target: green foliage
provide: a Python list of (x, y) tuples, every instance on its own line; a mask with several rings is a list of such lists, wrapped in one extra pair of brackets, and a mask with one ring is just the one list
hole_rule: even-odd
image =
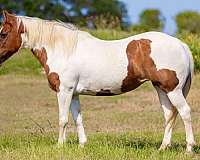
[(21, 0), (21, 5), (24, 7), (20, 9), (25, 12), (25, 15), (29, 16), (40, 17), (38, 18), (49, 19), (59, 19), (63, 21), (69, 21), (69, 19), (66, 14), (65, 11), (65, 6), (60, 3), (59, 2), (59, 1), (46, 0), (40, 1), (42, 0), (23, 0), (22, 2)]
[(87, 22), (93, 23), (94, 21), (96, 16), (104, 15), (104, 16), (108, 14), (112, 15), (114, 17), (118, 17), (119, 20), (122, 25), (123, 21), (123, 18), (126, 18), (127, 14), (127, 10), (123, 2), (122, 2), (118, 0), (64, 0), (64, 2), (70, 6), (69, 9), (69, 13), (72, 13), (72, 21), (76, 23), (81, 25), (85, 23), (87, 23), (86, 19), (89, 21)]
[(8, 0), (0, 0), (0, 10), (2, 11), (3, 10), (7, 10), (13, 13), (19, 13), (21, 9), (21, 5), (16, 1), (13, 0), (8, 2)]
[[(3, 10), (7, 10), (13, 13), (19, 14), (19, 13), (27, 15), (27, 16), (38, 17), (45, 19), (57, 19), (61, 20), (65, 22), (71, 22), (76, 24), (80, 26), (86, 26), (91, 23), (94, 28), (96, 19), (102, 15), (106, 16), (107, 19), (108, 17), (106, 24), (105, 22), (103, 26), (104, 28), (105, 24), (109, 25), (108, 21), (113, 20), (113, 19), (106, 15), (112, 15), (112, 17), (117, 17), (117, 22), (116, 20), (118, 27), (123, 26), (124, 22), (124, 17), (125, 19), (127, 15), (127, 11), (125, 6), (124, 3), (118, 0), (62, 0), (64, 1), (56, 0), (32, 0), (14, 1), (0, 0), (0, 9)], [(99, 21), (98, 24), (100, 24)], [(102, 26), (97, 26), (100, 27)]]
[(186, 11), (182, 12), (176, 15), (176, 17), (177, 31), (179, 33), (189, 32), (190, 33), (200, 33), (200, 14), (198, 12), (192, 11)]
[(93, 21), (94, 25), (96, 29), (120, 29), (120, 25), (121, 26), (119, 18), (116, 16), (117, 17), (110, 15), (109, 13), (105, 15), (102, 14), (98, 16), (95, 17)]
[[(184, 134), (176, 134), (174, 140), (176, 143), (172, 143), (172, 147), (162, 152), (158, 152), (158, 146), (161, 144), (162, 134), (158, 133), (155, 134), (151, 132), (143, 133), (122, 133), (124, 134), (108, 133), (105, 134), (101, 133), (96, 133), (88, 136), (89, 141), (84, 148), (78, 147), (77, 141), (75, 135), (70, 135), (67, 143), (62, 147), (56, 146), (56, 140), (51, 137), (56, 135), (51, 133), (44, 135), (39, 134), (35, 134), (9, 135), (1, 136), (0, 141), (0, 157), (5, 160), (9, 160), (14, 158), (16, 160), (56, 160), (60, 159), (67, 160), (69, 159), (74, 160), (112, 160), (110, 159), (119, 160), (159, 160), (186, 160), (199, 159), (199, 154), (185, 154), (185, 145), (182, 143), (179, 143), (185, 141), (179, 137), (184, 137)], [(195, 148), (195, 152), (199, 153), (199, 147)]]
[(179, 38), (187, 44), (191, 50), (192, 54), (193, 54), (194, 64), (194, 68), (196, 72), (199, 72), (200, 70), (200, 36), (196, 34), (192, 34), (191, 33), (187, 34), (180, 34), (176, 36)]
[(140, 15), (140, 24), (147, 27), (150, 27), (151, 29), (162, 30), (164, 26), (164, 19), (160, 11), (156, 9), (146, 9), (148, 10), (144, 10)]
[(139, 33), (137, 34), (150, 31), (154, 31), (152, 30), (147, 26), (146, 26), (139, 24), (135, 24), (130, 27), (132, 32)]
[(128, 32), (124, 31), (114, 30), (104, 29), (101, 29), (97, 30), (91, 30), (90, 33), (95, 36), (101, 39), (106, 40), (113, 40), (120, 39), (130, 36), (132, 34), (133, 36), (133, 33)]
[(144, 10), (140, 15), (139, 23), (135, 25), (134, 25), (130, 28), (134, 31), (138, 32), (155, 31), (162, 31), (163, 29), (165, 20), (162, 14), (159, 10), (155, 9), (146, 9), (148, 10)]

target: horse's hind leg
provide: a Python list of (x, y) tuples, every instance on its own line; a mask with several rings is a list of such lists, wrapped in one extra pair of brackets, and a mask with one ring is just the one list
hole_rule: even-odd
[(173, 105), (174, 106), (175, 106), (179, 113), (183, 121), (185, 126), (186, 136), (187, 146), (187, 150), (188, 152), (192, 152), (192, 147), (195, 143), (192, 129), (191, 116), (190, 111), (191, 113), (191, 110), (189, 106), (186, 101), (185, 97), (184, 97), (182, 89), (175, 89), (175, 90), (168, 93), (167, 92), (168, 97)]
[(79, 140), (79, 144), (82, 146), (86, 143), (87, 139), (85, 133), (82, 120), (82, 116), (80, 110), (80, 106), (79, 97), (77, 96), (73, 96), (70, 108), (71, 110), (72, 116), (74, 121), (77, 128), (77, 131)]
[(171, 145), (171, 140), (172, 130), (177, 116), (177, 112), (178, 113), (176, 109), (171, 103), (168, 98), (166, 93), (159, 88), (155, 86), (154, 86), (157, 91), (159, 98), (161, 106), (164, 112), (165, 122), (166, 123), (164, 135), (162, 143), (159, 149), (159, 150), (163, 150), (167, 148), (167, 147)]

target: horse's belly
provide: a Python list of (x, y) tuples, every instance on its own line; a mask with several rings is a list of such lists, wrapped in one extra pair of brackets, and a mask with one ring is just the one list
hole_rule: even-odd
[(100, 60), (92, 65), (87, 65), (89, 66), (82, 67), (82, 70), (80, 74), (79, 81), (77, 85), (76, 92), (80, 94), (106, 96), (112, 95), (121, 94), (121, 88), (123, 81), (127, 75), (127, 59), (124, 55), (124, 57), (120, 59), (110, 59), (113, 61), (109, 63), (106, 63), (106, 61), (102, 61)]
[(85, 83), (80, 83), (77, 85), (76, 92), (77, 93), (85, 95), (95, 95), (108, 96), (121, 94), (121, 83), (115, 84), (109, 84), (103, 83), (100, 85), (98, 85), (98, 82), (94, 83), (95, 82), (89, 82), (91, 83), (83, 84)]
[(124, 73), (120, 73), (112, 72), (109, 73), (109, 69), (108, 68), (107, 73), (98, 73), (100, 74), (95, 73), (92, 75), (90, 75), (86, 78), (83, 77), (79, 79), (79, 83), (77, 85), (76, 92), (80, 94), (91, 95), (105, 95), (105, 96), (121, 94), (121, 87), (124, 79), (126, 75), (126, 70), (124, 70)]

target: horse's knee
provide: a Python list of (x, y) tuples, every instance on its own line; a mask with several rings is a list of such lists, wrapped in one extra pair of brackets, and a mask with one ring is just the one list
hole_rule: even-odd
[(66, 118), (62, 118), (60, 119), (59, 120), (59, 126), (63, 128), (67, 125), (68, 121)]

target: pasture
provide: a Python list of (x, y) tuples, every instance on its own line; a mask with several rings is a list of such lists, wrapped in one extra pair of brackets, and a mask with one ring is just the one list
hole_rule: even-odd
[(164, 119), (162, 111), (159, 105), (157, 94), (150, 84), (146, 84), (132, 92), (123, 95), (111, 97), (97, 97), (81, 96), (81, 103), (84, 122), (85, 127), (88, 138), (88, 142), (85, 148), (79, 148), (77, 139), (75, 127), (71, 117), (68, 127), (69, 138), (66, 144), (61, 148), (57, 148), (58, 124), (58, 111), (55, 93), (49, 89), (46, 78), (37, 61), (29, 54), (25, 54), (26, 50), (22, 50), (19, 54), (16, 55), (4, 64), (0, 69), (0, 159), (8, 160), (12, 159), (15, 160), (37, 160), (46, 159), (50, 160), (59, 159), (63, 160), (68, 159), (88, 160), (93, 159), (101, 160), (109, 159), (135, 159), (139, 160), (150, 159), (162, 159), (167, 160), (174, 159), (179, 160), (200, 159), (200, 119), (200, 110), (199, 106), (200, 102), (199, 94), (200, 90), (200, 75), (196, 74), (193, 81), (192, 88), (189, 94), (188, 99), (192, 109), (192, 118), (195, 137), (197, 145), (194, 149), (195, 153), (191, 155), (185, 154), (185, 134), (183, 125), (179, 116), (176, 122), (175, 129), (173, 133), (172, 143), (172, 147), (160, 153), (158, 149), (161, 142), (164, 130)]

